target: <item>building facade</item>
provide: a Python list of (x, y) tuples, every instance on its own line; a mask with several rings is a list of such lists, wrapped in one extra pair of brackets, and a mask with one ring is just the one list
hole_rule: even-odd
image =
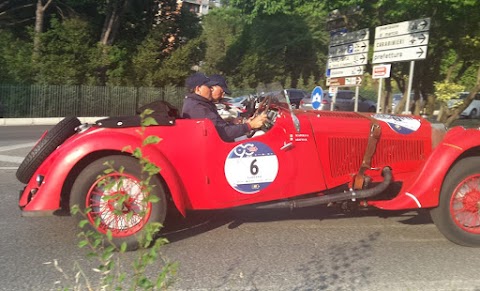
[(197, 14), (198, 15), (203, 15), (208, 14), (210, 4), (210, 0), (177, 0), (178, 5), (179, 5), (183, 8), (187, 8), (188, 10)]

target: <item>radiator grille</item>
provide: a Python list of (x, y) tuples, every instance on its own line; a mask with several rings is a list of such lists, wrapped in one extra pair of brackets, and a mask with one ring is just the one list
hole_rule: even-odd
[[(366, 149), (368, 138), (351, 138), (331, 137), (328, 141), (329, 147), (330, 167), (331, 173), (333, 178), (357, 172), (360, 167)], [(425, 159), (424, 141), (420, 140), (390, 139), (380, 139), (377, 145), (376, 151), (372, 159), (372, 167), (384, 166), (399, 162), (423, 160)]]

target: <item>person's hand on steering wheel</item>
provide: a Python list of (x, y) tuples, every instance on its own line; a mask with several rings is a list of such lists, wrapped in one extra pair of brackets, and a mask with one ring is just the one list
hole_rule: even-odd
[(258, 130), (263, 127), (268, 120), (268, 118), (267, 113), (270, 107), (271, 101), (271, 96), (266, 96), (262, 102), (260, 102), (258, 107), (253, 116), (249, 118), (246, 122), (249, 126), (252, 129), (245, 135), (249, 138), (253, 136), (257, 130)]
[(258, 129), (262, 127), (267, 120), (268, 119), (266, 113), (267, 112), (262, 112), (262, 113), (256, 116), (249, 119), (248, 119), (246, 123), (253, 129)]

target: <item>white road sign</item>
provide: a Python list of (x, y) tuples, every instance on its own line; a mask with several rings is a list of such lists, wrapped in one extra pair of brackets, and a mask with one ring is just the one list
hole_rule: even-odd
[(353, 32), (341, 33), (333, 35), (330, 40), (330, 45), (332, 46), (337, 45), (362, 41), (368, 41), (369, 39), (369, 30), (367, 29), (364, 29), (356, 31)]
[(355, 77), (346, 77), (345, 80), (345, 85), (347, 86), (351, 85), (352, 86), (360, 86), (362, 82), (362, 78), (361, 76), (357, 76)]
[(354, 76), (352, 77), (345, 77), (327, 78), (326, 81), (326, 85), (330, 87), (330, 86), (337, 87), (342, 87), (349, 86), (347, 87), (354, 86), (360, 86), (362, 82), (362, 76)]
[(399, 36), (380, 39), (375, 39), (374, 46), (374, 51), (381, 51), (409, 47), (424, 45), (427, 45), (429, 40), (429, 32), (422, 32), (420, 33), (416, 33), (404, 35)]
[[(351, 66), (355, 66), (367, 64), (367, 55), (365, 52), (364, 54), (344, 55), (346, 56), (333, 57), (328, 59), (328, 68), (330, 69), (347, 67)], [(330, 76), (333, 77), (335, 76)]]
[(382, 26), (376, 27), (375, 32), (375, 39), (397, 36), (407, 34), (415, 33), (429, 30), (431, 21), (430, 22), (430, 18), (426, 18), (420, 19), (415, 20), (396, 23)]
[(333, 57), (352, 54), (363, 53), (368, 52), (369, 45), (368, 41), (362, 41), (353, 43), (334, 46), (330, 46), (329, 49), (329, 57)]
[(352, 66), (354, 67), (349, 67), (333, 69), (330, 70), (330, 77), (334, 78), (335, 77), (351, 76), (362, 75), (364, 74), (364, 71), (365, 67), (363, 66)]
[(373, 66), (372, 71), (372, 79), (379, 79), (388, 78), (390, 77), (391, 69), (391, 64), (380, 64), (382, 65), (377, 65)]
[(393, 50), (374, 52), (372, 60), (372, 64), (383, 63), (397, 62), (404, 61), (412, 61), (416, 60), (425, 59), (427, 54), (427, 45), (423, 46), (411, 47)]

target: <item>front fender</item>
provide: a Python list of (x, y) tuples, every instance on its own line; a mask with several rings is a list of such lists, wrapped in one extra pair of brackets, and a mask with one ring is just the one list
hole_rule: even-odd
[[(26, 212), (33, 211), (49, 212), (59, 209), (62, 189), (68, 176), (77, 164), (95, 154), (103, 151), (112, 152), (122, 152), (131, 153), (136, 148), (142, 146), (142, 140), (136, 132), (125, 132), (111, 131), (107, 129), (100, 129), (91, 132), (75, 136), (68, 140), (53, 152), (42, 164), (36, 171), (32, 178), (25, 188), (19, 202), (19, 206)], [(158, 166), (161, 170), (161, 175), (166, 183), (175, 204), (180, 212), (185, 216), (186, 203), (184, 187), (174, 167), (156, 145), (148, 145), (142, 149), (144, 157), (148, 157), (152, 163)], [(45, 177), (41, 185), (39, 187), (35, 179), (39, 174)], [(34, 195), (31, 194), (32, 189), (36, 189)]]
[(422, 208), (429, 208), (438, 206), (440, 191), (445, 177), (452, 166), (466, 152), (476, 147), (480, 147), (480, 131), (475, 129), (466, 129), (462, 127), (455, 127), (449, 131), (440, 144), (434, 149), (424, 165), (417, 171), (413, 173), (410, 179), (405, 180), (399, 194), (394, 199), (385, 201), (372, 201), (368, 204), (382, 209), (391, 210)]

